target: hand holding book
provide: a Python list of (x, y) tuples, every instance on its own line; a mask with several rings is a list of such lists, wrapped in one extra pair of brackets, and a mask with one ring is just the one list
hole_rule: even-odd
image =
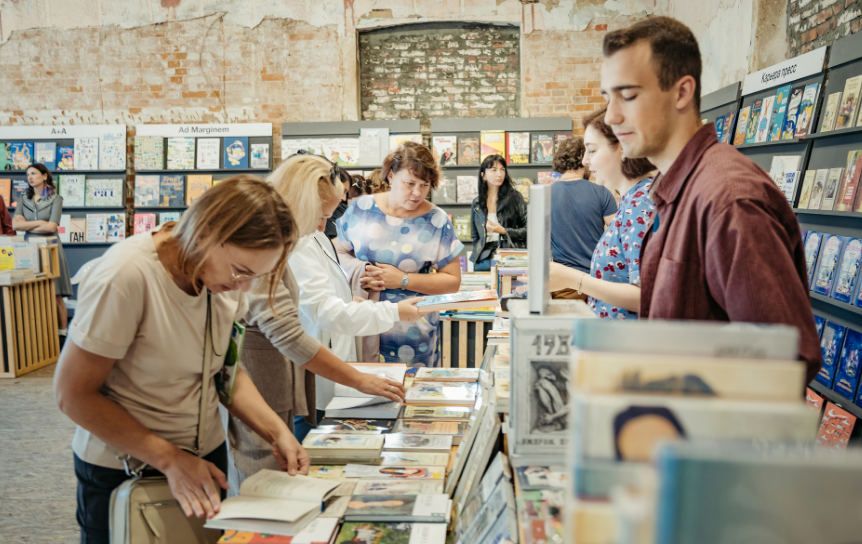
[(382, 375), (369, 374), (357, 372), (358, 376), (353, 387), (365, 394), (384, 397), (395, 402), (403, 402), (405, 394), (403, 385)]

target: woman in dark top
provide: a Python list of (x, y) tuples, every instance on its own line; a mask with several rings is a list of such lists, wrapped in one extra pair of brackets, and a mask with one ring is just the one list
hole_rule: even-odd
[(43, 164), (32, 164), (26, 170), (29, 186), (25, 195), (16, 208), (13, 223), (14, 230), (27, 232), (25, 240), (34, 237), (54, 237), (58, 246), (60, 275), (55, 280), (55, 288), (59, 334), (65, 337), (67, 326), (67, 312), (63, 297), (73, 295), (69, 271), (62, 245), (57, 234), (62, 212), (62, 197), (58, 194), (50, 171)]
[(526, 247), (527, 225), (527, 207), (523, 197), (514, 187), (507, 170), (505, 161), (501, 155), (490, 155), (482, 162), (479, 172), (479, 186), (478, 197), (473, 200), (471, 210), (471, 232), (473, 247), (471, 258), (474, 264), (474, 271), (486, 271), (490, 269), (493, 257), (498, 248)]

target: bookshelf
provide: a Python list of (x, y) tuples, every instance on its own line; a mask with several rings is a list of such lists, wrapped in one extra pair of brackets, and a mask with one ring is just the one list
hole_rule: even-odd
[[(701, 97), (701, 117), (709, 123), (714, 123), (716, 119), (732, 112), (738, 115), (741, 92), (741, 82), (737, 82)], [(736, 119), (735, 116), (732, 125), (735, 125)]]
[[(156, 167), (149, 163), (136, 164), (136, 181), (143, 176), (158, 176), (160, 190), (165, 176), (182, 176), (182, 195), (181, 202), (169, 205), (163, 202), (161, 192), (157, 202), (164, 205), (150, 205), (151, 197), (144, 205), (144, 188), (138, 187), (134, 210), (136, 214), (155, 214), (156, 224), (162, 223), (162, 213), (181, 213), (188, 208), (189, 184), (190, 176), (205, 176), (201, 189), (205, 189), (208, 179), (214, 184), (221, 180), (240, 174), (252, 174), (265, 178), (273, 169), (273, 132), (271, 123), (237, 123), (233, 124), (154, 124), (136, 126), (136, 161), (143, 153), (139, 148), (148, 137), (153, 142), (161, 141), (162, 149), (161, 160), (155, 159)], [(169, 140), (175, 138), (195, 138), (192, 150), (194, 168), (168, 169), (169, 151)], [(199, 156), (202, 152), (201, 140), (209, 140), (214, 147), (217, 139), (218, 158), (208, 165), (197, 169)], [(227, 146), (239, 143), (245, 155), (240, 157), (242, 163), (236, 167), (228, 166)], [(131, 222), (134, 228), (134, 215)]]
[[(32, 142), (34, 146), (41, 143), (53, 143), (55, 148), (66, 147), (75, 147), (75, 138), (85, 138), (98, 139), (106, 135), (112, 136), (121, 146), (121, 152), (115, 156), (119, 162), (110, 169), (56, 169), (59, 162), (55, 149), (54, 168), (49, 168), (55, 183), (63, 195), (62, 176), (84, 176), (86, 180), (113, 179), (122, 179), (121, 192), (118, 206), (63, 206), (63, 215), (76, 219), (85, 218), (88, 213), (109, 214), (122, 214), (128, 224), (125, 206), (128, 185), (126, 165), (127, 131), (126, 125), (60, 125), (53, 126), (0, 127), (0, 141), (5, 143), (14, 142)], [(106, 242), (62, 242), (70, 274), (74, 275), (83, 264), (102, 255), (110, 243)], [(13, 186), (16, 181), (26, 183), (26, 169), (24, 170), (4, 170), (0, 178), (11, 179)], [(16, 209), (7, 201), (10, 214), (14, 215)], [(34, 156), (32, 162), (36, 162), (37, 156)]]

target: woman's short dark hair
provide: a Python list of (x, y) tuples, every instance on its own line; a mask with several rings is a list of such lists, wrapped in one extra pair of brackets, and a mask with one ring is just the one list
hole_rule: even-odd
[[(34, 163), (27, 167), (26, 169), (33, 168), (40, 172), (41, 174), (46, 175), (45, 185), (47, 186), (49, 196), (55, 193), (56, 189), (51, 172), (44, 164), (38, 163)], [(35, 195), (35, 191), (31, 184), (27, 189), (26, 198), (33, 199)]]
[(420, 179), (430, 184), (431, 189), (437, 189), (439, 184), (440, 169), (435, 160), (431, 151), (424, 145), (409, 141), (403, 143), (386, 157), (382, 170), (382, 179), (389, 181), (389, 174), (394, 175), (405, 168)]
[(555, 152), (552, 166), (554, 171), (562, 174), (568, 171), (580, 169), (584, 167), (583, 161), (585, 153), (585, 145), (582, 137), (578, 136), (573, 136), (562, 141)]
[[(643, 178), (648, 174), (657, 169), (647, 158), (638, 158), (636, 159), (624, 158), (621, 167), (623, 175), (630, 180), (638, 180)], [(609, 141), (612, 146), (619, 146), (620, 144), (611, 127), (603, 121), (607, 112), (607, 108), (603, 108), (592, 113), (583, 119), (583, 124), (585, 129), (590, 126), (599, 132)]]

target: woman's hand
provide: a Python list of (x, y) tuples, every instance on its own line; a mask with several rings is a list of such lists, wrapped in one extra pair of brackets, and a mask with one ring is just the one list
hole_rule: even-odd
[(486, 230), (490, 232), (499, 234), (504, 235), (506, 234), (506, 229), (499, 224), (490, 220), (486, 221)]
[[(581, 277), (585, 275), (584, 273), (552, 261), (549, 265), (549, 290), (552, 292), (567, 288), (576, 289), (581, 280)], [(518, 276), (518, 281), (524, 282), (528, 282), (528, 275)]]
[(285, 427), (285, 432), (281, 433), (272, 444), (272, 451), (282, 471), (286, 472), (292, 476), (299, 474), (307, 475), (310, 467), (310, 457), (306, 450), (299, 444), (294, 435)]
[(403, 300), (397, 303), (399, 311), (399, 320), (406, 322), (414, 322), (419, 320), (426, 312), (421, 311), (416, 307), (417, 303), (425, 300), (425, 297), (412, 297)]
[(385, 377), (369, 374), (361, 373), (361, 376), (356, 384), (355, 383), (352, 387), (366, 394), (384, 397), (396, 402), (403, 402), (405, 394), (404, 388), (402, 384)]
[(220, 510), (220, 495), (213, 484), (214, 478), (223, 489), (228, 489), (228, 483), (224, 473), (213, 464), (177, 448), (174, 456), (168, 463), (163, 472), (167, 478), (172, 494), (180, 504), (186, 516), (190, 517), (194, 515), (199, 518), (205, 516), (209, 519), (213, 518)]
[(366, 266), (366, 276), (369, 276), (379, 281), (382, 281), (384, 289), (400, 289), (402, 280), (404, 276), (404, 272), (394, 266), (382, 263), (376, 263), (373, 265), (369, 263)]

